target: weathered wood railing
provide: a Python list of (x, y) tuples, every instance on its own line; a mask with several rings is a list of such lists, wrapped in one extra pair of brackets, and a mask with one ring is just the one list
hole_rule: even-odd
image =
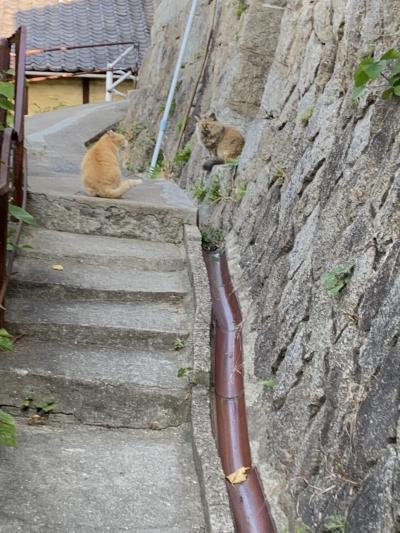
[[(0, 138), (1, 153), (0, 166), (0, 328), (3, 324), (5, 297), (11, 273), (12, 266), (15, 254), (15, 248), (18, 243), (23, 223), (18, 223), (13, 240), (13, 250), (8, 251), (9, 219), (9, 204), (10, 200), (19, 207), (25, 207), (27, 187), (26, 159), (26, 151), (24, 145), (24, 116), (26, 112), (27, 99), (25, 73), (26, 27), (20, 27), (12, 36), (6, 39), (0, 39), (0, 72), (4, 77), (12, 66), (14, 70), (14, 110), (13, 123), (11, 127), (7, 127), (7, 109), (0, 109), (0, 123), (1, 127)], [(14, 53), (15, 60), (11, 61)]]

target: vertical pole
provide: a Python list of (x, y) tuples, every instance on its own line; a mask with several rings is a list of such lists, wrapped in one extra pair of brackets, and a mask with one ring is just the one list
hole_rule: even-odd
[(197, 0), (193, 0), (192, 5), (187, 22), (185, 31), (176, 65), (168, 96), (167, 101), (162, 119), (156, 144), (153, 154), (150, 166), (149, 172), (150, 176), (157, 164), (158, 159), (164, 134), (167, 128), (169, 115), (175, 92), (179, 76), (191, 29), (197, 5)]
[[(10, 45), (7, 39), (1, 37), (0, 42), (0, 71), (7, 71), (10, 66)], [(0, 123), (5, 129), (6, 125), (6, 119), (7, 111), (0, 108)]]
[(82, 84), (82, 103), (84, 104), (88, 104), (90, 99), (90, 80), (87, 78), (81, 78)]
[(22, 207), (23, 199), (24, 175), (24, 116), (26, 112), (26, 101), (25, 70), (26, 31), (26, 27), (20, 27), (16, 34), (15, 45), (16, 54), (15, 85), (15, 107), (14, 128), (17, 134), (17, 140), (14, 153), (14, 189), (13, 200), (16, 205)]
[(111, 102), (112, 100), (112, 95), (113, 75), (113, 68), (110, 63), (107, 65), (106, 80), (106, 84), (105, 101), (107, 102)]

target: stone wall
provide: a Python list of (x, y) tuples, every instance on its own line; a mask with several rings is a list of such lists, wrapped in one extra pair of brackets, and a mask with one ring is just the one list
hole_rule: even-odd
[[(224, 229), (230, 265), (238, 287), (245, 319), (247, 396), (254, 460), (258, 462), (280, 531), (345, 531), (332, 525), (346, 521), (347, 533), (389, 533), (400, 531), (400, 503), (398, 426), (400, 358), (400, 100), (383, 101), (376, 90), (369, 89), (357, 104), (351, 99), (353, 73), (360, 57), (374, 50), (377, 54), (400, 43), (400, 3), (396, 0), (293, 0), (283, 1), (247, 0), (248, 8), (238, 19), (236, 0), (219, 2), (215, 41), (203, 84), (197, 97), (185, 141), (192, 145), (192, 156), (180, 175), (181, 184), (190, 192), (202, 175), (201, 163), (206, 155), (193, 136), (195, 113), (213, 108), (221, 119), (239, 128), (247, 139), (237, 172), (228, 167), (215, 168), (213, 175), (220, 174), (223, 191), (221, 202), (201, 211), (211, 216), (213, 223)], [(155, 15), (154, 38), (138, 92), (132, 95), (129, 127), (143, 126), (141, 144), (133, 146), (133, 160), (155, 135), (162, 99), (167, 91), (189, 2), (168, 2), (162, 1)], [(197, 73), (214, 2), (202, 1), (200, 6), (165, 147), (166, 157), (174, 153), (178, 125)], [(336, 266), (352, 268), (347, 285), (335, 298), (328, 294), (321, 277)], [(247, 186), (242, 200), (232, 194), (239, 183)]]

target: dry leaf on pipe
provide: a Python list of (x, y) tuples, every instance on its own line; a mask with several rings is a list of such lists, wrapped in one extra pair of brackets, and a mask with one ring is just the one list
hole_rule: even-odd
[(247, 480), (247, 474), (246, 472), (251, 469), (248, 467), (240, 467), (240, 468), (231, 474), (227, 476), (226, 477), (231, 484), (238, 484), (243, 482)]
[(59, 271), (63, 271), (64, 269), (64, 267), (62, 265), (58, 264), (54, 264), (52, 267), (53, 270)]

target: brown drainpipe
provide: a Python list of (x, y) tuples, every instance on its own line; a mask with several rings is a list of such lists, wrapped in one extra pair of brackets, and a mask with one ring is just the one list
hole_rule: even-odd
[(234, 485), (226, 480), (226, 484), (237, 533), (278, 533), (263, 491), (262, 483), (256, 468), (252, 463), (248, 432), (244, 391), (243, 368), (242, 319), (239, 305), (229, 272), (226, 256), (216, 252), (205, 252), (204, 255), (210, 283), (214, 325), (213, 345), (214, 349), (214, 426), (218, 450), (220, 455), (225, 476), (229, 475), (243, 466), (249, 468), (247, 481)]

